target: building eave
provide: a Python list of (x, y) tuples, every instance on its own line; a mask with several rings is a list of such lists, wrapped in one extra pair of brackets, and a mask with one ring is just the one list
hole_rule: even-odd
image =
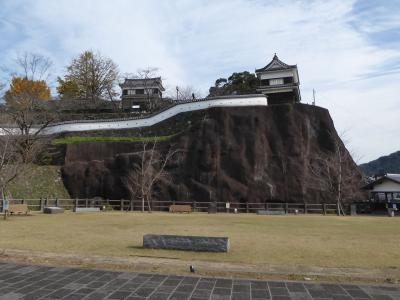
[(281, 71), (288, 70), (297, 69), (297, 65), (287, 65), (287, 67), (277, 68), (272, 69), (268, 69), (269, 65), (266, 66), (262, 68), (258, 69), (255, 70), (256, 73), (269, 72)]
[[(273, 58), (265, 67), (258, 69), (255, 70), (256, 73), (263, 72), (268, 72), (279, 71), (297, 68), (297, 65), (289, 65), (280, 60), (276, 54), (275, 54)], [(273, 64), (278, 64), (280, 67), (269, 69)]]
[[(386, 180), (391, 181), (395, 183), (400, 184), (400, 181), (394, 179), (389, 177), (384, 176), (382, 177), (381, 177), (372, 182), (371, 182), (366, 185), (362, 187), (361, 188), (361, 189), (366, 190), (372, 190), (376, 184), (380, 184), (384, 181)], [(399, 189), (400, 191), (400, 188)]]

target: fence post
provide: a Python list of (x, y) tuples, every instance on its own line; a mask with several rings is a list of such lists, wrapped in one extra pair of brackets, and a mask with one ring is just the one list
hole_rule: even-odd
[(59, 205), (59, 201), (57, 197), (55, 200), (55, 206), (58, 207)]
[(120, 201), (120, 211), (121, 211), (125, 210), (123, 209), (124, 207), (123, 208), (124, 202), (124, 201), (122, 198)]
[(323, 203), (323, 214), (326, 215), (326, 203)]
[(130, 201), (130, 210), (133, 211), (134, 211), (134, 203), (132, 198)]
[(25, 203), (24, 199), (21, 199), (21, 204), (24, 204)]
[(39, 202), (40, 206), (40, 211), (42, 211), (43, 213), (44, 207), (44, 203), (42, 198), (41, 197)]
[(288, 203), (285, 203), (285, 213), (288, 214), (289, 212)]
[(307, 214), (307, 203), (304, 203), (304, 214)]
[(76, 208), (78, 207), (78, 200), (79, 199), (75, 198), (74, 205), (74, 209), (76, 212)]
[(88, 198), (86, 198), (85, 201), (85, 206), (87, 209), (88, 205)]
[(246, 213), (249, 213), (249, 204), (250, 203), (246, 202)]
[(337, 215), (340, 216), (340, 210), (339, 203), (337, 203), (336, 206), (337, 211)]
[(44, 206), (47, 207), (48, 205), (48, 199), (46, 196)]
[(195, 200), (193, 200), (193, 210), (196, 210), (197, 208), (197, 204)]

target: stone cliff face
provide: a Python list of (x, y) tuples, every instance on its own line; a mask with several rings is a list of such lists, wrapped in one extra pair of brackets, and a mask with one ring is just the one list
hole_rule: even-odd
[[(216, 108), (187, 115), (178, 116), (159, 128), (170, 128), (171, 133), (180, 132), (171, 141), (160, 144), (161, 149), (167, 149), (171, 143), (175, 148), (183, 150), (168, 165), (166, 169), (172, 180), (162, 182), (156, 185), (154, 198), (166, 200), (186, 201), (190, 200), (205, 201), (215, 200), (234, 203), (295, 202), (320, 203), (336, 203), (339, 188), (345, 202), (363, 200), (363, 195), (359, 190), (362, 175), (337, 135), (328, 111), (322, 108), (300, 104), (263, 107), (229, 108)], [(135, 143), (83, 143), (67, 146), (65, 161), (62, 171), (65, 184), (72, 197), (93, 197), (98, 196), (111, 199), (130, 198), (122, 179), (128, 174), (133, 157), (132, 153), (139, 150), (142, 145)]]

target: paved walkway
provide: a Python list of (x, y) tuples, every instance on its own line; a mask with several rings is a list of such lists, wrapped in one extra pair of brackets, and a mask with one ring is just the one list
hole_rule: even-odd
[(126, 299), (134, 300), (139, 299), (166, 299), (170, 300), (191, 299), (195, 300), (212, 299), (239, 299), (243, 300), (260, 299), (294, 299), (298, 300), (315, 299), (400, 299), (400, 287), (384, 287), (290, 282), (258, 281), (197, 277), (172, 276), (164, 275), (94, 270), (71, 268), (60, 268), (37, 266), (31, 266), (11, 264), (0, 264), (0, 299), (12, 300), (17, 299)]

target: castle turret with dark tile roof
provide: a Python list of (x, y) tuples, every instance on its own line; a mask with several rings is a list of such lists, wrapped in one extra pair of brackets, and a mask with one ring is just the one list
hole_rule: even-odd
[(268, 96), (268, 104), (274, 104), (293, 103), (300, 102), (301, 98), (299, 87), (299, 77), (297, 67), (297, 65), (290, 65), (286, 64), (279, 59), (276, 54), (275, 54), (271, 62), (261, 69), (256, 69), (256, 75), (260, 81), (260, 85), (256, 90)]

